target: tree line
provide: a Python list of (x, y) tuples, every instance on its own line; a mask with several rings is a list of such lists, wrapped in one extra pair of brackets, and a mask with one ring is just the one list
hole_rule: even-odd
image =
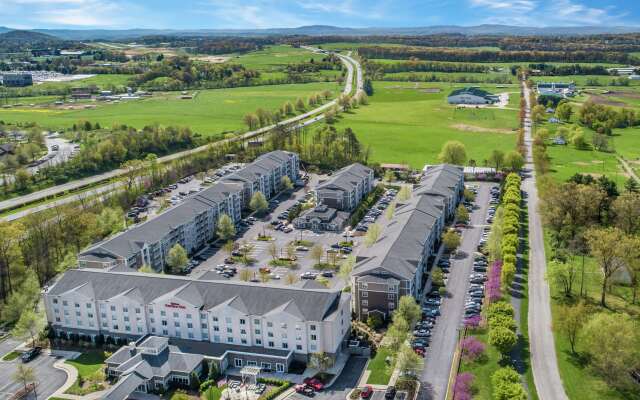
[(443, 48), (376, 46), (363, 46), (358, 48), (358, 54), (371, 59), (404, 59), (415, 58), (423, 60), (460, 62), (527, 62), (533, 60), (544, 62), (584, 62), (593, 63), (600, 62), (609, 63), (632, 64), (640, 62), (637, 58), (626, 53), (602, 51), (577, 51), (573, 52), (553, 51), (501, 51)]

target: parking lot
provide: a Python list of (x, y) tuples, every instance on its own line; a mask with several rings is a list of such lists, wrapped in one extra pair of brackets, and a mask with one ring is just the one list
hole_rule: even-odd
[[(422, 397), (428, 399), (445, 399), (450, 370), (456, 345), (464, 319), (473, 315), (479, 313), (479, 306), (474, 306), (475, 302), (470, 302), (472, 293), (479, 293), (478, 289), (470, 290), (472, 288), (481, 288), (485, 278), (480, 275), (473, 277), (472, 273), (482, 273), (479, 267), (475, 269), (479, 272), (474, 272), (474, 260), (487, 223), (487, 217), (491, 199), (490, 190), (496, 184), (484, 183), (478, 183), (475, 205), (470, 215), (470, 225), (462, 230), (462, 238), (457, 257), (453, 258), (449, 261), (449, 272), (447, 276), (447, 295), (440, 300), (441, 304), (435, 308), (438, 315), (433, 326), (430, 330), (430, 344), (425, 353), (425, 367), (422, 374)], [(437, 296), (427, 296), (422, 304), (428, 304), (428, 300), (437, 298)]]
[[(25, 364), (34, 369), (36, 380), (38, 383), (36, 391), (38, 398), (45, 399), (52, 394), (65, 383), (67, 376), (65, 372), (52, 366), (59, 359), (44, 352), (32, 360)], [(3, 379), (0, 383), (0, 399), (8, 398), (24, 386), (20, 383), (15, 381), (11, 378), (15, 373), (18, 367), (22, 362), (19, 357), (11, 361), (0, 361), (0, 375)], [(20, 342), (11, 338), (7, 338), (0, 342), (0, 358), (15, 348)], [(34, 399), (35, 395), (31, 394), (26, 399)]]

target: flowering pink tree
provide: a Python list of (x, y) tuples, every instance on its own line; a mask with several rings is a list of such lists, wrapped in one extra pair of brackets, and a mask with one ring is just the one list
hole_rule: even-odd
[(464, 320), (464, 326), (469, 329), (475, 329), (479, 327), (481, 320), (481, 319), (480, 315), (474, 315)]
[(501, 282), (502, 262), (498, 260), (492, 264), (490, 269), (488, 279), (486, 285), (486, 289), (488, 297), (488, 301), (491, 303), (500, 300), (502, 297), (501, 286)]
[(462, 356), (465, 361), (473, 362), (479, 358), (484, 354), (486, 348), (485, 344), (472, 335), (461, 340), (461, 344)]
[(472, 373), (465, 372), (457, 375), (454, 385), (454, 394), (453, 396), (454, 400), (472, 400), (472, 384), (475, 377)]

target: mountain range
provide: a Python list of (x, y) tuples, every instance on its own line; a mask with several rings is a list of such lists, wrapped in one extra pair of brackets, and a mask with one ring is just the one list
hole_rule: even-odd
[[(615, 34), (640, 32), (640, 26), (587, 26), (565, 27), (533, 27), (484, 24), (486, 25), (468, 26), (445, 25), (435, 26), (391, 28), (354, 28), (323, 25), (314, 25), (289, 28), (253, 29), (234, 30), (230, 29), (204, 29), (184, 30), (162, 29), (125, 29), (121, 30), (101, 29), (34, 29), (30, 31), (46, 34), (67, 40), (100, 40), (134, 39), (144, 36), (157, 35), (180, 36), (258, 36), (281, 35), (332, 36), (400, 35), (460, 34), (467, 35), (487, 35), (510, 36), (537, 35), (581, 35), (604, 34), (608, 33)], [(0, 27), (0, 33), (11, 31), (9, 27)]]

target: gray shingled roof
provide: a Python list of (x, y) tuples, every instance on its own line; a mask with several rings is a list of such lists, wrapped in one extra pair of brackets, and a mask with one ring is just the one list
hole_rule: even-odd
[(360, 261), (354, 272), (356, 276), (362, 276), (381, 268), (391, 275), (401, 279), (412, 279), (415, 274), (425, 244), (423, 240), (431, 229), (435, 229), (436, 223), (445, 211), (445, 198), (455, 195), (455, 187), (463, 178), (462, 168), (449, 165), (439, 165), (427, 171), (419, 184), (415, 185), (411, 198), (407, 202), (397, 204), (393, 218), (385, 228), (377, 243), (359, 254)]
[[(144, 303), (151, 303), (162, 298), (169, 298), (168, 294), (172, 293), (188, 302), (206, 310), (221, 304), (233, 301), (237, 304), (241, 303), (248, 313), (254, 315), (263, 315), (292, 301), (305, 319), (311, 321), (320, 321), (335, 311), (341, 295), (340, 291), (327, 289), (323, 290), (302, 290), (290, 287), (240, 282), (193, 280), (192, 278), (132, 272), (114, 272), (92, 269), (73, 269), (66, 272), (49, 290), (47, 295), (58, 295), (91, 284), (92, 290), (90, 297), (99, 300), (106, 300), (137, 287)], [(231, 302), (228, 306), (235, 306)]]
[(370, 175), (371, 169), (358, 163), (354, 163), (337, 171), (327, 180), (319, 184), (316, 190), (331, 189), (335, 188), (347, 191), (351, 191), (360, 181)]
[(147, 380), (139, 374), (134, 372), (124, 376), (120, 377), (117, 383), (108, 390), (101, 398), (104, 400), (126, 400), (130, 394)]

